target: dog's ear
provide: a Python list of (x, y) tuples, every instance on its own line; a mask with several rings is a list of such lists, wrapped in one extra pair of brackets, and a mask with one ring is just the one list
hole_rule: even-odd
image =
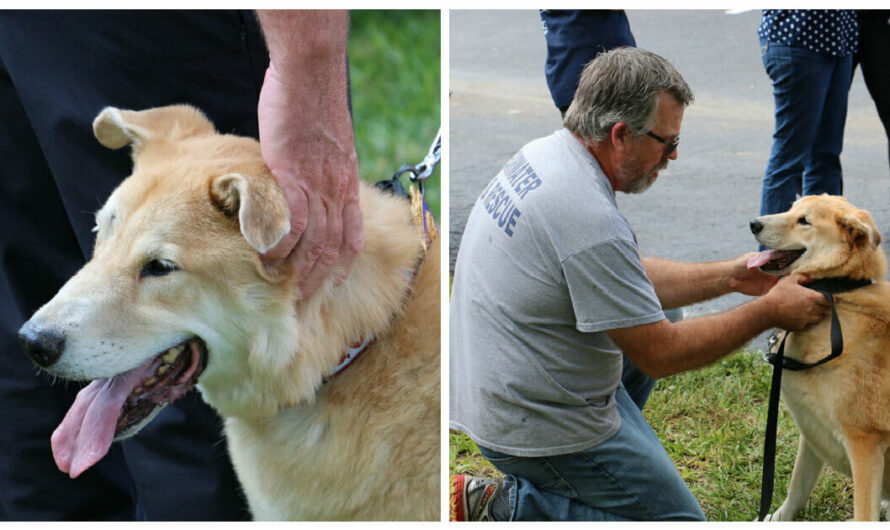
[(192, 136), (211, 135), (216, 132), (212, 123), (196, 108), (186, 105), (176, 105), (139, 111), (125, 110), (109, 107), (104, 108), (92, 123), (95, 136), (102, 145), (112, 149), (118, 149), (132, 144), (134, 158), (145, 145), (154, 140), (161, 139), (179, 139)]
[(867, 211), (861, 210), (857, 210), (844, 216), (840, 219), (840, 223), (848, 232), (857, 244), (869, 243), (872, 248), (877, 248), (881, 242), (881, 236), (871, 216)]
[(262, 254), (275, 246), (290, 230), (290, 212), (284, 195), (272, 176), (260, 177), (248, 177), (238, 173), (231, 173), (214, 178), (211, 184), (210, 195), (216, 206), (228, 216), (238, 218), (242, 235), (252, 247)]

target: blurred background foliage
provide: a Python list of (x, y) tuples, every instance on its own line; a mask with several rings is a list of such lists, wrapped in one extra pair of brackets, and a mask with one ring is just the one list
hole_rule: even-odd
[[(353, 10), (350, 14), (349, 52), (352, 102), (360, 175), (366, 181), (373, 182), (390, 178), (404, 164), (416, 165), (422, 161), (439, 129), (441, 119), (440, 106), (440, 12), (436, 10)], [(441, 186), (441, 165), (426, 183), (426, 199), (436, 218), (440, 220)], [(407, 175), (401, 180), (407, 187)]]

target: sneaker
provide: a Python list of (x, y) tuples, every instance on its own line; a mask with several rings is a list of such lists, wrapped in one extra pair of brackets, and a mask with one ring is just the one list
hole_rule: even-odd
[(452, 490), (450, 494), (451, 508), (451, 521), (494, 521), (491, 510), (492, 502), (502, 490), (503, 483), (501, 479), (496, 479), (459, 474), (454, 476), (452, 483)]

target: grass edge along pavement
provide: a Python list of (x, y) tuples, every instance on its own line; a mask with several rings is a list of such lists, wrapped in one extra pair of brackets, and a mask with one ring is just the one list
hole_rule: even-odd
[[(659, 380), (644, 410), (644, 414), (710, 521), (752, 521), (756, 519), (760, 498), (764, 433), (772, 367), (766, 364), (758, 352), (741, 351), (711, 366)], [(850, 479), (830, 469), (826, 468), (807, 504), (794, 518), (798, 521), (844, 521), (853, 518), (853, 487)], [(798, 444), (798, 429), (782, 405), (779, 416), (775, 482), (772, 511), (778, 508), (785, 497)], [(449, 476), (460, 473), (498, 477), (498, 472), (480, 455), (474, 443), (462, 433), (449, 431)]]

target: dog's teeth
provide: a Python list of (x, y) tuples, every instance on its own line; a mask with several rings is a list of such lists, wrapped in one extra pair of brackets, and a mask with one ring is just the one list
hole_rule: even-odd
[(185, 345), (181, 345), (174, 348), (169, 349), (166, 354), (162, 357), (163, 361), (169, 364), (172, 364), (180, 354), (181, 354), (185, 347)]
[(136, 387), (132, 392), (133, 395), (139, 395), (143, 393), (144, 391), (143, 387), (139, 386), (140, 387)]
[(163, 376), (169, 369), (170, 368), (166, 365), (160, 365), (156, 371), (156, 375), (161, 376)]
[(156, 377), (152, 376), (145, 380), (143, 384), (144, 387), (150, 387), (154, 386), (157, 382), (158, 381)]

